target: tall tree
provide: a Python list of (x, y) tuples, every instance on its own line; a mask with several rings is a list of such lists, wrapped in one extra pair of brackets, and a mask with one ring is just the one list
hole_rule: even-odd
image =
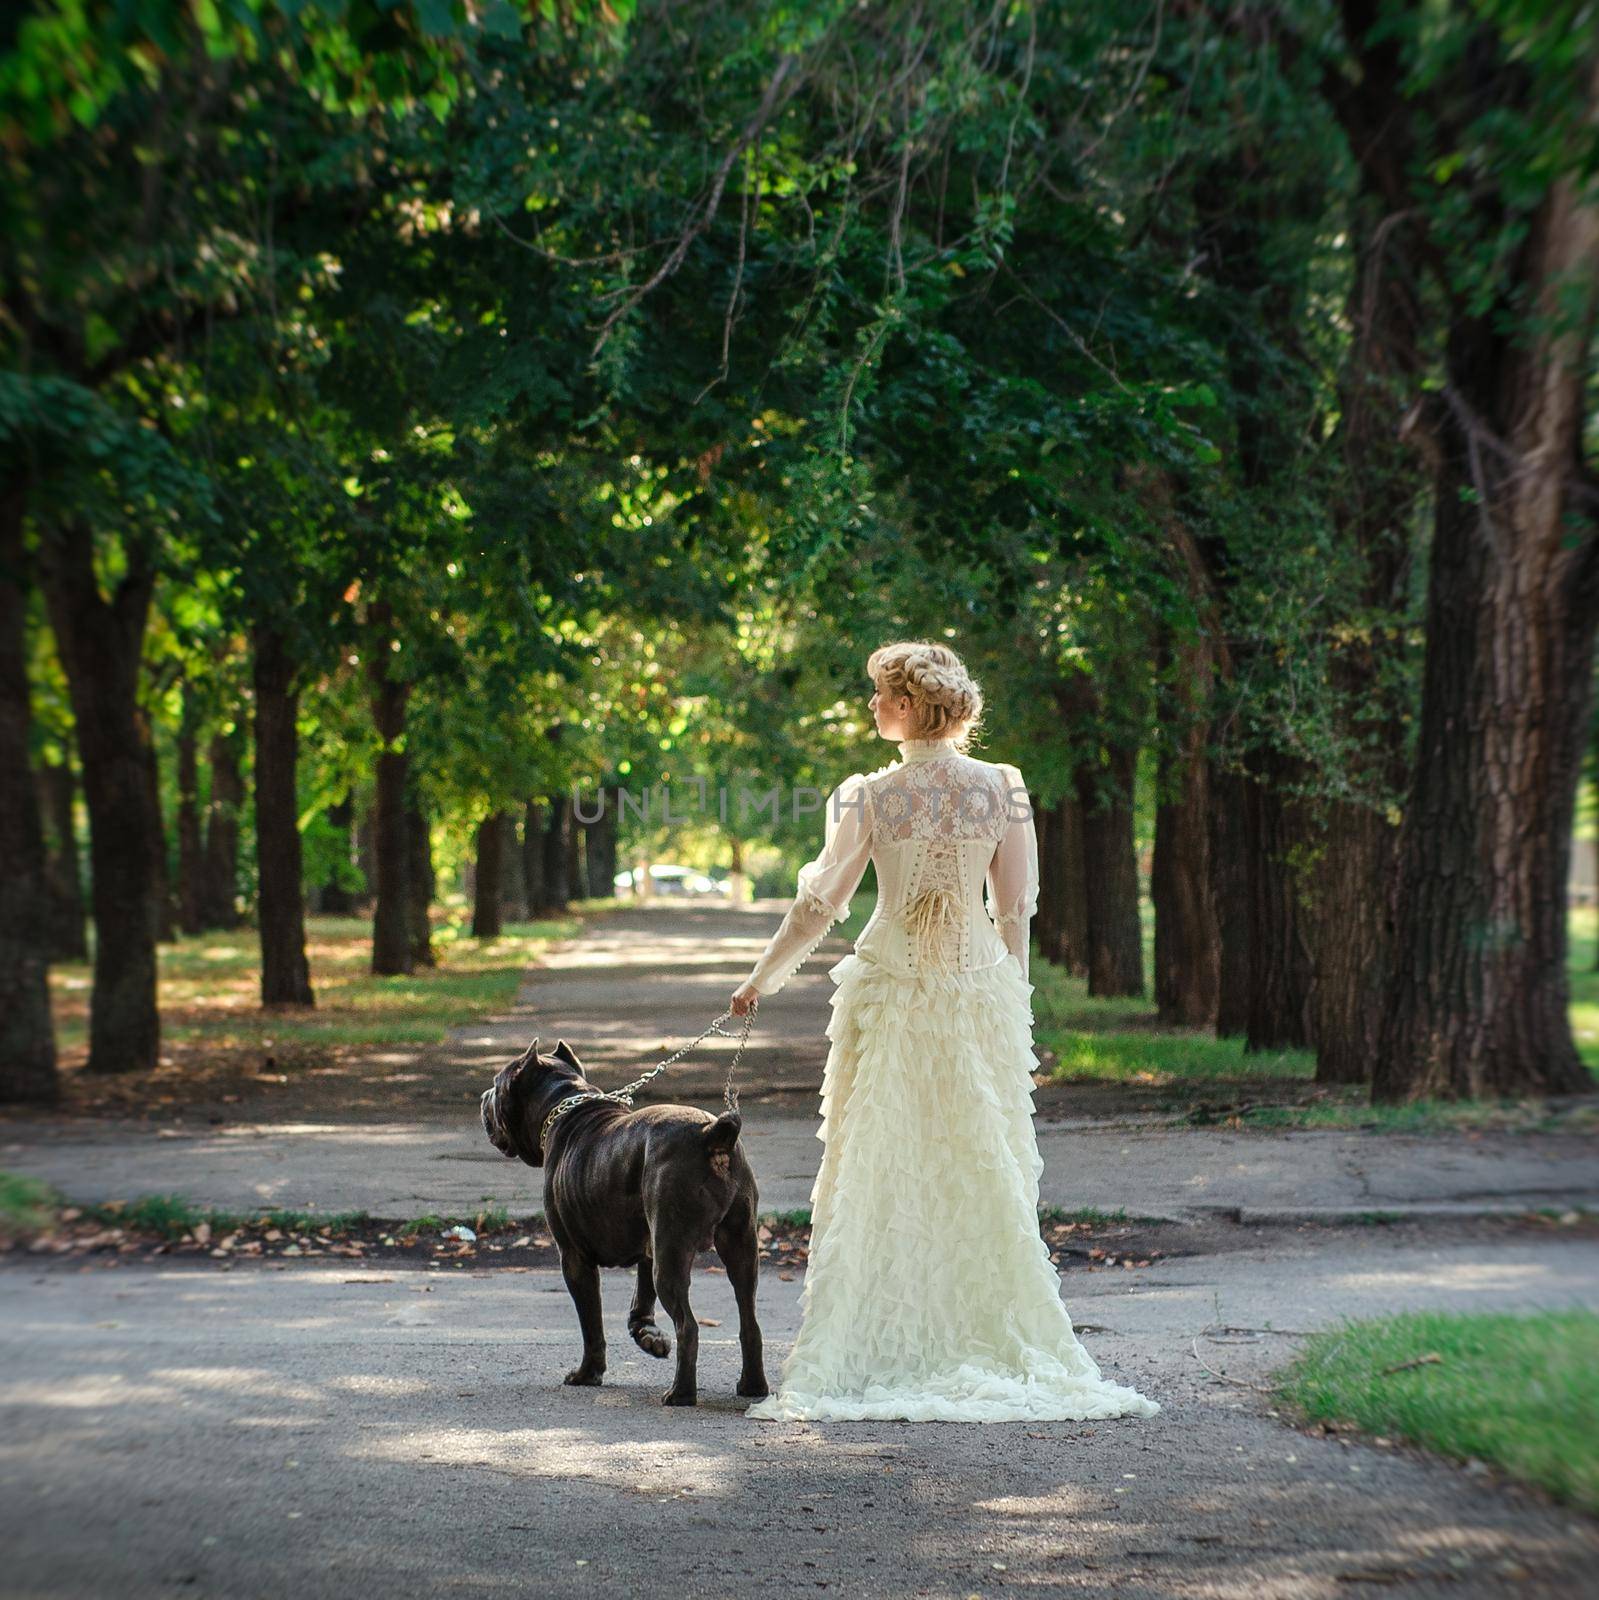
[(306, 949), (303, 885), (303, 850), (298, 817), (298, 747), (297, 714), (299, 691), (296, 667), (283, 634), (265, 625), (256, 627), (252, 640), (255, 705), (255, 805), (261, 957), (261, 996), (263, 1005), (307, 1007), (315, 1004)]
[(50, 904), (46, 885), (44, 843), (32, 777), (22, 493), (15, 487), (0, 497), (0, 1102), (51, 1101), (60, 1092), (48, 984)]
[[(1346, 43), (1359, 69), (1367, 64), (1388, 126), (1416, 153), (1392, 202), (1420, 214), (1425, 259), (1448, 310), (1441, 388), (1419, 401), (1412, 429), (1433, 461), (1434, 510), (1418, 745), (1399, 844), (1394, 950), (1372, 1091), (1377, 1100), (1584, 1090), (1591, 1085), (1571, 1037), (1566, 966), (1566, 889), (1575, 789), (1587, 726), (1599, 601), (1599, 484), (1584, 439), (1599, 299), (1599, 201), (1583, 151), (1599, 112), (1599, 47), (1575, 6), (1452, 6), (1435, 32), (1381, 0), (1344, 0)], [(1394, 33), (1403, 41), (1405, 79), (1380, 71)], [(1361, 92), (1365, 77), (1352, 90), (1332, 79), (1334, 100)]]

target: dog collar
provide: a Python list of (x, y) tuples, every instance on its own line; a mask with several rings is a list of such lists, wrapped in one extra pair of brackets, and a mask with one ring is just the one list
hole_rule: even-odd
[(539, 1145), (541, 1150), (546, 1147), (550, 1131), (557, 1119), (580, 1104), (597, 1099), (608, 1099), (631, 1108), (633, 1104), (632, 1096), (628, 1094), (596, 1090), (589, 1090), (565, 1098), (559, 1102), (545, 1120), (540, 1131)]

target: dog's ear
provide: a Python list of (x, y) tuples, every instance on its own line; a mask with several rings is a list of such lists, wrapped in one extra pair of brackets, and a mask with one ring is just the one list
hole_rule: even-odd
[(582, 1068), (581, 1063), (563, 1038), (558, 1040), (553, 1052), (554, 1057), (564, 1060), (575, 1069), (581, 1072)]
[(510, 1064), (507, 1076), (507, 1083), (513, 1083), (529, 1065), (536, 1064), (539, 1058), (539, 1040), (535, 1037), (523, 1055)]

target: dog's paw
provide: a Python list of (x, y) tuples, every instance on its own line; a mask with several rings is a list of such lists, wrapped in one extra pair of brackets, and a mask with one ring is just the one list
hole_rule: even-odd
[(697, 1389), (680, 1389), (674, 1385), (662, 1394), (661, 1403), (666, 1406), (697, 1406)]
[(630, 1328), (630, 1335), (643, 1351), (657, 1358), (663, 1358), (669, 1355), (671, 1348), (670, 1339), (653, 1323), (647, 1323)]
[(582, 1365), (566, 1374), (563, 1381), (566, 1385), (581, 1386), (600, 1386), (603, 1376), (603, 1369), (596, 1370)]
[(736, 1394), (740, 1397), (755, 1399), (766, 1398), (770, 1392), (765, 1377), (761, 1376), (754, 1379), (741, 1379), (736, 1389)]

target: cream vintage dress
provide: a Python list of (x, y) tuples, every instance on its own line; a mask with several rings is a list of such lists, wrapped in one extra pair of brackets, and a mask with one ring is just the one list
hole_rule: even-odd
[(853, 951), (833, 965), (828, 1054), (821, 1091), (823, 1157), (813, 1189), (809, 1262), (801, 1297), (802, 1325), (775, 1392), (745, 1412), (756, 1419), (1013, 1421), (1155, 1415), (1159, 1403), (1105, 1377), (1075, 1335), (1036, 1215), (1042, 1164), (1034, 1128), (1029, 922), (1037, 904), (1038, 852), (1031, 804), (1017, 768), (964, 756), (952, 740), (901, 740), (898, 763), (844, 780), (828, 799), (823, 851), (798, 872), (798, 896), (748, 978), (763, 996), (777, 992), (846, 911), (870, 859), (877, 869), (878, 902)]

